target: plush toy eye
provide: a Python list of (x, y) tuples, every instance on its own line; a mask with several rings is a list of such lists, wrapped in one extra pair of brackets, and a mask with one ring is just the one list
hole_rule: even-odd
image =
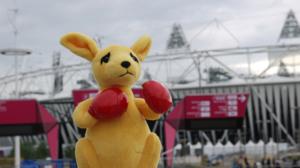
[(106, 55), (101, 58), (101, 65), (104, 61), (104, 63), (108, 63), (108, 62), (110, 58), (110, 53), (107, 53)]
[(130, 54), (131, 58), (138, 63), (139, 63), (139, 59), (138, 61), (137, 57), (135, 57), (131, 52)]

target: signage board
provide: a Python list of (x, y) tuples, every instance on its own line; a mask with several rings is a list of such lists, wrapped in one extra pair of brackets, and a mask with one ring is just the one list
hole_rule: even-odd
[(203, 119), (208, 118), (206, 119), (225, 118), (239, 118), (244, 117), (245, 111), (247, 104), (248, 94), (242, 93), (239, 93), (235, 94), (227, 94), (207, 95), (187, 96), (184, 100), (184, 104), (185, 118), (188, 119)]

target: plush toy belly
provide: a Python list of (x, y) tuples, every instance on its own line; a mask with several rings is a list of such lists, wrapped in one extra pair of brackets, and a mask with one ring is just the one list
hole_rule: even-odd
[(120, 118), (107, 120), (101, 120), (93, 127), (87, 130), (86, 136), (94, 146), (100, 162), (104, 162), (104, 164), (111, 167), (136, 167), (140, 159), (144, 146), (147, 137), (150, 133), (149, 128), (144, 118), (140, 113), (134, 103), (130, 102), (128, 106), (127, 110)]

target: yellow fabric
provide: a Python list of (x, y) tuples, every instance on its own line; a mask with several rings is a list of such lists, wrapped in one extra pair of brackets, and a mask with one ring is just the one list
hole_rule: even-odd
[[(61, 43), (75, 54), (85, 58), (91, 62), (94, 76), (98, 83), (101, 90), (112, 87), (118, 87), (128, 96), (128, 107), (124, 114), (119, 118), (103, 120), (98, 120), (94, 118), (88, 113), (88, 109), (93, 99), (88, 99), (82, 102), (76, 107), (72, 117), (75, 123), (78, 127), (87, 129), (85, 137), (80, 139), (76, 145), (76, 158), (79, 168), (156, 168), (159, 161), (161, 149), (161, 143), (157, 135), (150, 131), (145, 119), (153, 120), (158, 119), (160, 115), (152, 111), (143, 99), (135, 98), (132, 92), (131, 87), (138, 79), (140, 75), (141, 67), (140, 63), (133, 60), (130, 53), (137, 57), (140, 61), (144, 60), (151, 46), (151, 40), (148, 36), (144, 36), (137, 40), (131, 48), (123, 46), (113, 45), (101, 50), (97, 48), (93, 40), (82, 34), (76, 33), (70, 33), (61, 38)], [(101, 58), (110, 53), (109, 62), (101, 64)], [(122, 61), (128, 61), (131, 65), (127, 70), (121, 66)], [(122, 76), (128, 70), (133, 75)]]
[(98, 50), (97, 46), (95, 41), (91, 39), (87, 36), (83, 34), (74, 32), (72, 32), (63, 36), (60, 41), (62, 45), (71, 50), (73, 53), (78, 55), (90, 61), (92, 61), (95, 55), (97, 54)]
[(147, 55), (152, 44), (151, 39), (149, 36), (145, 35), (141, 37), (132, 45), (131, 49), (137, 54), (141, 61), (143, 61)]

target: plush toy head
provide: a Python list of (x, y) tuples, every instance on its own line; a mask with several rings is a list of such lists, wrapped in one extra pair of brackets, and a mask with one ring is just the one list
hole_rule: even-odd
[(94, 40), (85, 35), (78, 33), (69, 33), (61, 38), (61, 44), (72, 51), (74, 53), (86, 59), (91, 62), (94, 76), (101, 88), (118, 87), (127, 87), (133, 85), (138, 79), (140, 75), (141, 67), (140, 63), (145, 59), (151, 46), (151, 39), (147, 36), (143, 36), (134, 43), (131, 48), (123, 46), (113, 45), (103, 49), (98, 48)]

